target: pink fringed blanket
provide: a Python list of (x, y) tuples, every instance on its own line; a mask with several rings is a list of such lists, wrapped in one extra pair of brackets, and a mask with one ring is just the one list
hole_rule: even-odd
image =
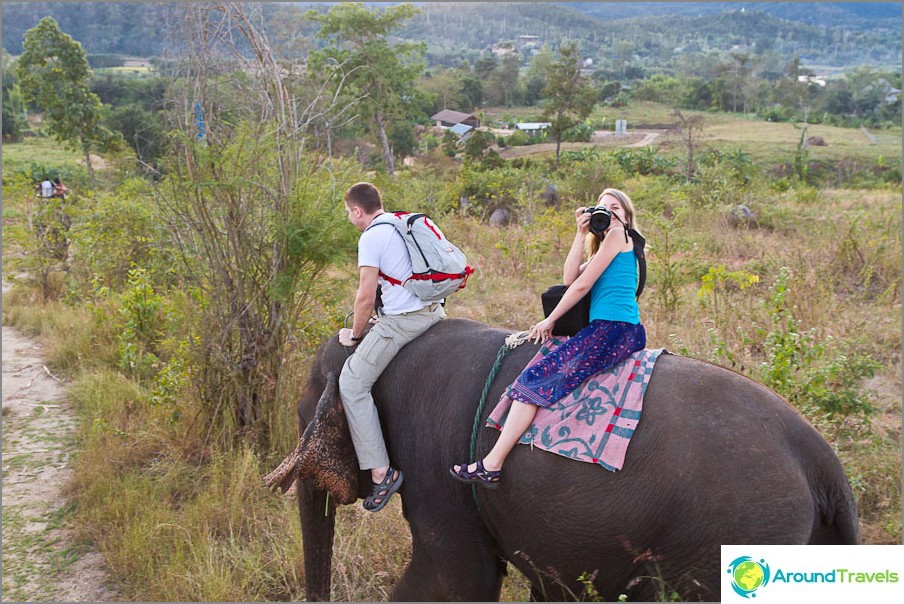
[[(634, 353), (624, 361), (586, 380), (577, 390), (547, 408), (539, 408), (533, 423), (520, 439), (520, 444), (530, 444), (541, 449), (581, 461), (596, 463), (612, 471), (622, 469), (628, 444), (640, 418), (644, 393), (657, 358), (665, 349), (645, 350)], [(512, 402), (507, 390), (488, 418), (487, 425), (501, 430)], [(532, 365), (554, 350), (564, 339), (553, 338), (543, 346), (527, 366)]]

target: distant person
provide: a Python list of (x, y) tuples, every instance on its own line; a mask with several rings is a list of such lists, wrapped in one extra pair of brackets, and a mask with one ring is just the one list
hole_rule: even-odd
[(51, 198), (53, 195), (53, 183), (48, 179), (46, 179), (41, 182), (40, 187), (40, 191), (41, 197), (46, 198)]
[(52, 196), (55, 197), (64, 198), (71, 190), (63, 184), (59, 178), (55, 178), (53, 182), (53, 192)]

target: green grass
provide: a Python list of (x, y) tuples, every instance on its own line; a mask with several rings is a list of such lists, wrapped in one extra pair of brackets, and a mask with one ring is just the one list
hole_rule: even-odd
[(69, 165), (83, 164), (84, 158), (82, 153), (66, 149), (50, 137), (27, 137), (22, 142), (14, 143), (4, 143), (2, 147), (3, 173), (4, 178), (22, 170), (27, 170), (33, 163), (57, 167)]
[[(791, 122), (769, 122), (741, 114), (706, 112), (683, 110), (685, 116), (700, 116), (703, 120), (703, 131), (699, 140), (700, 148), (709, 147), (729, 151), (739, 148), (750, 154), (753, 160), (764, 166), (789, 162), (795, 153), (802, 131)], [(871, 144), (859, 128), (844, 128), (817, 124), (808, 126), (807, 137), (819, 136), (825, 139), (829, 146), (809, 148), (810, 161), (836, 161), (843, 160), (874, 163), (881, 159), (889, 165), (901, 166), (902, 142), (902, 128), (869, 131), (876, 139), (876, 144)], [(629, 131), (668, 127), (677, 120), (672, 115), (673, 109), (663, 104), (645, 101), (636, 101), (623, 108), (597, 106), (588, 119), (595, 123), (604, 123), (607, 129), (613, 129), (616, 119), (627, 119)], [(487, 120), (498, 120), (505, 116), (534, 120), (540, 113), (540, 108), (489, 108), (483, 111)], [(684, 150), (678, 141), (660, 136), (653, 145), (680, 156)]]
[(155, 70), (149, 66), (118, 66), (120, 67), (97, 68), (92, 70), (96, 75), (110, 74), (122, 77), (138, 79), (152, 77), (157, 75)]

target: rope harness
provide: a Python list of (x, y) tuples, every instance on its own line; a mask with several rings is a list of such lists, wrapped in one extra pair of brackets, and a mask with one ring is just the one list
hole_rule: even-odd
[[(480, 419), (488, 397), (489, 392), (507, 354), (528, 340), (529, 331), (523, 331), (508, 335), (503, 345), (498, 352), (494, 364), (489, 373), (478, 405), (473, 424), (469, 452), (469, 464), (476, 461), (475, 456), (478, 431), (480, 424)], [(472, 494), (479, 511), (479, 502), (477, 496), (477, 484), (471, 484)]]

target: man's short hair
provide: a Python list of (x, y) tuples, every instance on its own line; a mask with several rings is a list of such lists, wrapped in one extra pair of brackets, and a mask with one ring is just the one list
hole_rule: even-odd
[(381, 194), (378, 188), (370, 183), (364, 182), (360, 182), (351, 186), (345, 193), (345, 202), (350, 205), (358, 206), (368, 215), (383, 209)]

